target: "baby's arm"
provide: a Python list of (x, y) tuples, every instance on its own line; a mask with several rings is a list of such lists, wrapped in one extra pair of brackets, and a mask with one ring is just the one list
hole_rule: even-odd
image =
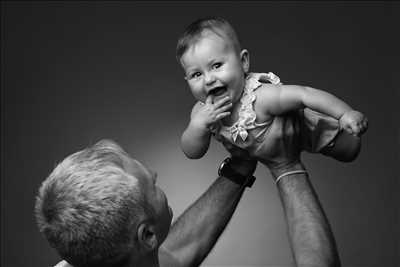
[(325, 114), (338, 119), (346, 112), (352, 110), (350, 106), (340, 99), (329, 93), (321, 90), (305, 86), (291, 85), (270, 85), (268, 89), (261, 91), (264, 105), (267, 110), (267, 112), (273, 115), (281, 115), (289, 111), (301, 108), (307, 107), (311, 109)]
[(189, 124), (183, 133), (181, 139), (182, 150), (188, 158), (195, 159), (201, 158), (207, 151), (209, 147), (211, 134), (210, 127), (215, 123), (226, 116), (230, 115), (229, 109), (233, 106), (229, 97), (226, 97), (213, 103), (212, 96), (208, 96), (205, 103), (197, 102), (194, 106), (191, 113), (191, 118)]
[(339, 120), (340, 127), (353, 134), (357, 135), (364, 132), (367, 127), (367, 120), (363, 114), (354, 110), (346, 103), (337, 97), (325, 91), (306, 86), (290, 85), (278, 85), (276, 86), (271, 85), (267, 90), (261, 90), (261, 92), (266, 114), (280, 115), (291, 110), (306, 107), (325, 114)]

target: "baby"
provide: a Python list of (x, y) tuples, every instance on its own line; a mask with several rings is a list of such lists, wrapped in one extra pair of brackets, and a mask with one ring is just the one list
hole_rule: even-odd
[(314, 153), (320, 153), (344, 162), (354, 161), (360, 151), (361, 141), (359, 136), (366, 131), (368, 122), (363, 114), (353, 109), (342, 100), (327, 92), (306, 86), (294, 85), (282, 85), (278, 76), (270, 72), (266, 74), (249, 72), (249, 52), (241, 47), (237, 36), (233, 28), (226, 20), (219, 18), (206, 18), (194, 22), (187, 27), (177, 44), (177, 59), (183, 68), (186, 80), (194, 96), (198, 101), (193, 107), (189, 123), (182, 135), (181, 142), (182, 149), (186, 156), (193, 159), (201, 158), (208, 151), (211, 135), (219, 141), (231, 152), (238, 151), (243, 155), (255, 158), (262, 162), (267, 161), (270, 154), (269, 149), (273, 140), (269, 140), (269, 130), (274, 120), (286, 120), (294, 125), (295, 130), (300, 131), (302, 150)]

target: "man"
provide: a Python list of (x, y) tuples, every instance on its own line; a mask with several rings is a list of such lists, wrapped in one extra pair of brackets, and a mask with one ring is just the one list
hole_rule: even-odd
[[(251, 185), (256, 162), (233, 157), (229, 161), (225, 161), (219, 171), (220, 175), (204, 194), (181, 215), (170, 229), (172, 213), (164, 193), (156, 185), (156, 174), (139, 162), (133, 159), (120, 147), (112, 141), (103, 140), (91, 147), (73, 154), (60, 163), (43, 183), (40, 189), (35, 208), (39, 228), (50, 243), (66, 261), (60, 262), (58, 266), (92, 267), (109, 266), (121, 267), (142, 266), (198, 266), (206, 257), (227, 225), (246, 187)], [(277, 183), (288, 224), (289, 235), (294, 256), (297, 266), (340, 266), (339, 259), (330, 227), (299, 158), (299, 151), (284, 150), (286, 154), (275, 154), (272, 161), (266, 163)], [(297, 140), (292, 136), (276, 134), (276, 143), (289, 149), (285, 144)], [(282, 129), (286, 125), (273, 125)], [(285, 129), (285, 134), (293, 133)]]

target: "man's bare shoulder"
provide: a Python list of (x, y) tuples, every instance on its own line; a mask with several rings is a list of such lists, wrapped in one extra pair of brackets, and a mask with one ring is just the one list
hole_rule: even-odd
[(159, 261), (160, 267), (183, 267), (183, 266), (175, 256), (171, 253), (165, 249), (161, 247), (158, 254), (159, 256)]

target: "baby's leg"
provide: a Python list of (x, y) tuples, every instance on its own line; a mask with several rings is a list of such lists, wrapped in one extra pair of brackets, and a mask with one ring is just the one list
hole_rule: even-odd
[(349, 162), (354, 161), (357, 157), (360, 151), (361, 145), (361, 141), (360, 137), (354, 136), (350, 134), (345, 131), (341, 131), (336, 137), (333, 142), (333, 144), (323, 148), (321, 151), (322, 154), (329, 156), (343, 162)]

